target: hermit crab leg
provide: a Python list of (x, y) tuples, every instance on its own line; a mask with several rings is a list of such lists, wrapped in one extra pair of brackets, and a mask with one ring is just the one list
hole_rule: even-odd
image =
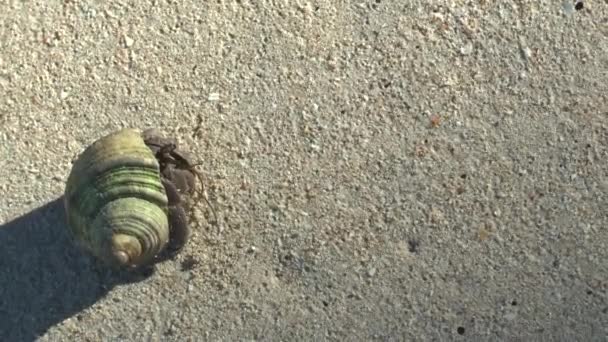
[(187, 241), (190, 235), (190, 229), (187, 220), (185, 211), (181, 204), (181, 198), (175, 186), (166, 179), (162, 179), (162, 183), (168, 196), (169, 217), (170, 233), (169, 242), (167, 246), (167, 249), (170, 254), (175, 254), (183, 248)]
[[(203, 163), (192, 164), (187, 156), (177, 148), (177, 144), (171, 139), (164, 138), (157, 129), (152, 128), (144, 131), (142, 135), (146, 143), (154, 153), (160, 164), (162, 173), (173, 182), (178, 181), (177, 177), (172, 177), (172, 172), (179, 170), (186, 170), (197, 177), (201, 186), (195, 204), (202, 198), (211, 209), (214, 219), (215, 224), (219, 223), (215, 209), (204, 195), (205, 188), (204, 184), (204, 180), (200, 172), (195, 168)], [(188, 184), (189, 190), (193, 190), (194, 184)], [(178, 187), (179, 190), (184, 191), (183, 187)]]

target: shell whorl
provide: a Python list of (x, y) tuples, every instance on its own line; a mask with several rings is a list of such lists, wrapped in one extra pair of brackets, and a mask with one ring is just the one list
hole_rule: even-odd
[(148, 263), (165, 247), (169, 239), (168, 200), (160, 178), (159, 165), (154, 155), (141, 138), (141, 133), (133, 129), (123, 129), (100, 139), (88, 147), (75, 162), (67, 182), (64, 201), (69, 227), (77, 241), (92, 254), (110, 264), (120, 266), (135, 266)]

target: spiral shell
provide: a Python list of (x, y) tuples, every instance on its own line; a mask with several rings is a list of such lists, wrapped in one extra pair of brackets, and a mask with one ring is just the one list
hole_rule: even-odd
[(170, 231), (168, 212), (168, 197), (162, 183), (158, 162), (153, 153), (143, 140), (140, 131), (133, 129), (122, 129), (99, 139), (87, 148), (74, 163), (66, 185), (64, 202), (69, 229), (78, 243), (93, 255), (110, 265), (134, 267), (150, 263), (165, 247), (169, 241)]

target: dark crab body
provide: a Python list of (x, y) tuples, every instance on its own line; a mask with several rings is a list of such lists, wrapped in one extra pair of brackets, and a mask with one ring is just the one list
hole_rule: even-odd
[(92, 254), (109, 265), (121, 267), (134, 267), (150, 265), (163, 256), (171, 256), (178, 252), (187, 242), (190, 233), (185, 205), (194, 191), (196, 181), (195, 172), (185, 155), (177, 149), (174, 141), (163, 137), (154, 129), (141, 132), (134, 129), (122, 129), (99, 139), (86, 149), (74, 163), (66, 185), (64, 201), (69, 228), (78, 243)]

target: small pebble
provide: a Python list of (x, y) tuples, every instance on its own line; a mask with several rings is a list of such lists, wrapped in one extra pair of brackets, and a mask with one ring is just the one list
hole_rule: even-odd
[(130, 47), (134, 44), (134, 40), (128, 36), (125, 35), (124, 38), (125, 45), (126, 47)]
[(562, 8), (565, 14), (569, 16), (570, 15), (574, 13), (574, 6), (571, 1), (565, 0), (562, 3)]
[(208, 101), (218, 101), (220, 97), (220, 94), (218, 93), (210, 93), (208, 97)]
[(460, 53), (463, 55), (468, 55), (472, 53), (473, 49), (473, 45), (471, 43), (467, 43), (467, 44), (462, 47), (461, 46)]

